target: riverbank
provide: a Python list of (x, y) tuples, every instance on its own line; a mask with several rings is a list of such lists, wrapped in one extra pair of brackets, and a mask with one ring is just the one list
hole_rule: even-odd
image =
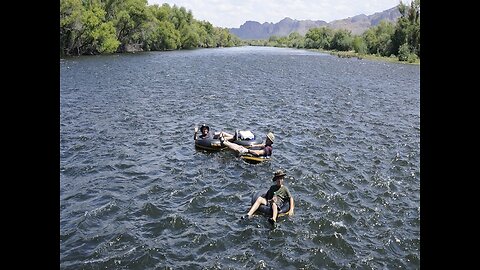
[(317, 51), (330, 54), (335, 55), (341, 58), (350, 58), (365, 59), (379, 61), (389, 62), (394, 63), (411, 64), (416, 65), (420, 65), (420, 59), (418, 59), (414, 62), (401, 61), (397, 59), (399, 58), (397, 57), (387, 57), (379, 56), (368, 54), (360, 54), (353, 51), (332, 51), (317, 49), (312, 49), (313, 51)]

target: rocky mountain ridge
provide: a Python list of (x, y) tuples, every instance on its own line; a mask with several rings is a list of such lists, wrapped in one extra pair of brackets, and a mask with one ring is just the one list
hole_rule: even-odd
[(261, 24), (255, 21), (247, 21), (238, 28), (230, 28), (229, 31), (233, 34), (244, 40), (253, 39), (267, 39), (271, 36), (287, 36), (293, 32), (297, 32), (302, 35), (305, 35), (310, 28), (327, 27), (334, 29), (343, 29), (350, 30), (353, 34), (357, 35), (361, 34), (369, 28), (378, 25), (383, 20), (394, 22), (401, 16), (397, 6), (381, 12), (378, 12), (368, 16), (364, 14), (362, 14), (344, 19), (331, 21), (330, 24), (322, 20), (295, 20), (287, 17), (276, 23), (266, 23)]

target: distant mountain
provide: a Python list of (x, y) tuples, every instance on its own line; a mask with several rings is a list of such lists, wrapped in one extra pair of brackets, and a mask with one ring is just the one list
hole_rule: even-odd
[(326, 26), (335, 29), (345, 29), (349, 30), (354, 34), (361, 34), (370, 27), (378, 25), (380, 21), (385, 20), (392, 22), (395, 22), (400, 16), (397, 6), (392, 8), (381, 12), (375, 13), (369, 16), (362, 14), (349, 18), (339, 20), (335, 20), (329, 23), (321, 20), (314, 21), (310, 20), (294, 20), (287, 17), (277, 23), (265, 23), (261, 24), (255, 21), (248, 21), (246, 22), (238, 28), (230, 28), (229, 31), (241, 39), (268, 39), (271, 35), (280, 36), (287, 36), (293, 32), (297, 32), (302, 35), (305, 35), (310, 28), (314, 28)]
[(358, 15), (350, 18), (339, 20), (334, 20), (327, 25), (333, 29), (345, 29), (349, 30), (354, 34), (361, 34), (370, 27), (378, 25), (380, 21), (384, 20), (392, 22), (396, 22), (396, 21), (401, 15), (396, 6), (392, 8), (381, 12), (374, 13), (373, 15), (367, 16), (363, 14)]
[(287, 36), (293, 32), (297, 32), (303, 35), (311, 28), (326, 26), (329, 24), (324, 21), (318, 21), (304, 20), (300, 21), (291, 19), (287, 17), (277, 23), (265, 23), (261, 24), (255, 21), (248, 21), (246, 22), (238, 28), (229, 28), (230, 33), (235, 35), (242, 39), (268, 39), (271, 35), (280, 36)]

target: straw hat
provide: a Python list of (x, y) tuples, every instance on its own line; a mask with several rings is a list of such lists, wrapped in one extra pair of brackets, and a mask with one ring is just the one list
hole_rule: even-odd
[(270, 132), (265, 136), (273, 143), (275, 139), (275, 138), (274, 134), (271, 132)]

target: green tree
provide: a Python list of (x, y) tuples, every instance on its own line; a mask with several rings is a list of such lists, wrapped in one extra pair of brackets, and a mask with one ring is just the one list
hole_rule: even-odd
[(200, 43), (200, 37), (196, 28), (195, 25), (185, 25), (180, 29), (181, 37), (181, 47), (185, 49), (195, 48), (199, 47)]
[(392, 47), (392, 43), (391, 38), (394, 32), (394, 24), (390, 22), (383, 20), (376, 26), (369, 29), (362, 34), (362, 37), (366, 43), (367, 49), (370, 54), (375, 54), (383, 56), (389, 56), (392, 54), (396, 54), (396, 52)]
[(352, 49), (353, 47), (353, 39), (350, 30), (340, 29), (336, 31), (335, 32), (331, 41), (331, 45), (330, 47), (339, 51), (348, 51)]
[(305, 48), (322, 49), (323, 49), (327, 50), (331, 48), (331, 44), (333, 37), (333, 30), (329, 28), (325, 27), (320, 27), (322, 28), (312, 28), (308, 30), (305, 36)]
[(174, 50), (179, 48), (181, 43), (180, 39), (180, 35), (179, 31), (175, 29), (173, 23), (166, 21), (157, 21), (152, 31), (149, 31), (149, 35), (145, 41), (146, 45), (145, 47), (149, 50)]
[(81, 19), (81, 16), (84, 11), (84, 8), (82, 4), (82, 0), (60, 0), (60, 55), (69, 55), (77, 48), (78, 53), (78, 41), (83, 27)]
[(353, 39), (353, 43), (352, 43), (354, 51), (359, 54), (367, 54), (368, 52), (367, 46), (365, 40), (360, 36), (355, 36)]
[(398, 7), (401, 17), (398, 19), (392, 39), (392, 46), (394, 51), (398, 52), (401, 46), (406, 43), (410, 52), (414, 53), (418, 56), (420, 56), (420, 0), (413, 0), (411, 3), (410, 8), (401, 2)]
[(103, 9), (100, 1), (94, 0), (84, 2), (75, 0), (61, 0), (60, 5), (60, 38), (61, 54), (66, 55), (78, 54), (76, 55), (86, 54), (111, 53), (117, 49), (119, 43), (115, 35), (115, 30), (111, 22), (104, 21), (106, 12)]
[(229, 33), (228, 29), (215, 27), (209, 22), (195, 20), (191, 11), (187, 11), (184, 7), (171, 6), (167, 4), (147, 6), (147, 0), (60, 0), (60, 55), (109, 53), (117, 51), (122, 52), (132, 45), (135, 47), (142, 46), (143, 50), (169, 50), (187, 48), (230, 46), (236, 46), (243, 43), (239, 38)]
[(407, 61), (410, 53), (410, 51), (407, 43), (405, 43), (399, 47), (398, 57), (399, 61)]
[(217, 47), (217, 43), (216, 41), (214, 28), (212, 24), (206, 21), (200, 21), (202, 22), (198, 22), (198, 28), (200, 32), (199, 35), (200, 35), (201, 45), (203, 47), (211, 48), (213, 47)]
[(394, 32), (394, 24), (390, 22), (384, 20), (379, 23), (375, 29), (376, 34), (378, 43), (377, 52), (379, 54), (382, 56), (389, 56), (392, 54), (396, 54), (396, 52), (392, 47), (392, 43), (391, 38)]
[(112, 53), (116, 51), (120, 44), (120, 43), (116, 38), (115, 32), (115, 28), (112, 22), (107, 22), (101, 24), (97, 29), (93, 30), (92, 34), (93, 40), (92, 44), (96, 51), (100, 53)]
[(409, 15), (408, 17), (410, 22), (410, 26), (408, 30), (408, 38), (407, 38), (410, 50), (414, 53), (419, 57), (420, 57), (420, 0), (415, 0), (411, 2), (411, 6), (409, 11)]
[(148, 15), (146, 6), (147, 2), (146, 0), (125, 0), (123, 1), (116, 1), (115, 15), (112, 19), (116, 28), (117, 38), (121, 43), (121, 51), (125, 50), (126, 46), (132, 44), (138, 44), (143, 43), (148, 25), (147, 23)]
[(214, 35), (216, 38), (216, 42), (218, 47), (227, 47), (229, 44), (230, 39), (229, 38), (229, 33), (220, 28), (215, 28), (214, 33), (215, 33)]
[(295, 48), (304, 48), (305, 46), (305, 40), (303, 36), (302, 36), (297, 32), (293, 32), (289, 34), (287, 43), (288, 47)]
[(217, 42), (217, 46), (220, 47), (228, 47), (237, 46), (241, 44), (241, 40), (237, 37), (229, 33), (228, 29), (226, 28), (218, 28), (216, 27), (214, 33), (215, 31), (215, 35)]

